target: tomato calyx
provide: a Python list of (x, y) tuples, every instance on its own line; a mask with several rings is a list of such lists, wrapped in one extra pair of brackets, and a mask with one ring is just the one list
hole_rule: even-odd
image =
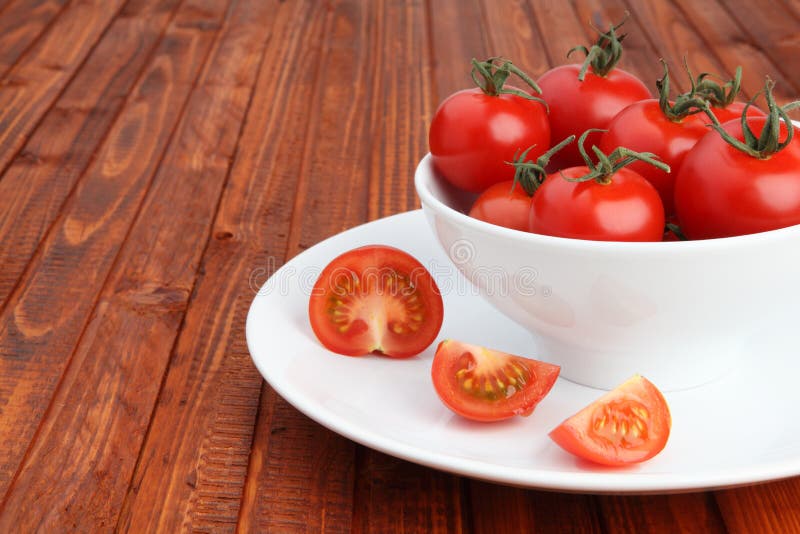
[(553, 156), (569, 144), (575, 140), (575, 135), (570, 135), (559, 143), (540, 156), (535, 162), (527, 161), (527, 154), (535, 145), (521, 152), (518, 150), (515, 155), (513, 162), (506, 162), (515, 167), (515, 175), (513, 181), (512, 190), (519, 184), (528, 196), (532, 196), (542, 183), (547, 175), (546, 168)]
[(575, 51), (580, 51), (586, 56), (578, 75), (578, 80), (583, 82), (590, 65), (594, 74), (603, 77), (607, 76), (615, 67), (621, 58), (623, 49), (622, 44), (626, 34), (617, 35), (616, 30), (620, 28), (629, 18), (630, 15), (626, 10), (624, 19), (616, 25), (611, 25), (608, 31), (603, 32), (596, 28), (595, 29), (600, 34), (595, 44), (588, 48), (582, 45), (576, 46), (568, 51), (567, 58)]
[(719, 108), (725, 108), (734, 102), (739, 93), (741, 84), (742, 72), (742, 67), (738, 66), (732, 79), (728, 80), (721, 84), (708, 77), (715, 75), (707, 72), (701, 73), (693, 83), (695, 93), (707, 101), (712, 107)]
[(598, 129), (587, 129), (580, 137), (578, 141), (578, 147), (586, 166), (590, 170), (587, 174), (573, 178), (568, 177), (560, 171), (561, 177), (570, 182), (582, 182), (593, 180), (605, 185), (611, 183), (611, 177), (618, 171), (636, 161), (640, 161), (650, 164), (667, 173), (671, 172), (669, 165), (659, 160), (658, 155), (648, 152), (636, 152), (624, 147), (618, 147), (608, 154), (604, 153), (596, 144), (591, 147), (599, 162), (595, 163), (586, 151), (584, 144), (589, 134), (593, 132), (604, 132), (608, 130)]
[[(541, 103), (547, 108), (546, 102), (540, 98), (514, 88), (504, 87), (508, 78), (512, 73), (520, 78), (538, 94), (542, 92), (536, 82), (510, 61), (499, 57), (491, 57), (483, 61), (479, 61), (473, 57), (470, 75), (475, 84), (488, 96), (498, 96), (502, 94), (512, 94), (523, 98)], [(496, 61), (502, 62), (498, 65), (494, 64)]]
[[(750, 127), (747, 120), (747, 112), (749, 108), (762, 93), (757, 93), (745, 106), (742, 112), (741, 121), (743, 141), (734, 137), (723, 128), (719, 121), (707, 107), (703, 110), (711, 120), (711, 125), (728, 144), (754, 158), (764, 160), (787, 147), (791, 142), (794, 136), (794, 126), (787, 112), (800, 106), (800, 101), (792, 102), (782, 107), (778, 106), (772, 93), (775, 83), (771, 78), (767, 77), (763, 91), (767, 105), (767, 118), (760, 135), (758, 138)], [(787, 132), (786, 138), (781, 142), (780, 137), (780, 122), (785, 124)]]
[[(669, 97), (670, 89), (669, 69), (667, 63), (662, 59), (660, 60), (664, 69), (664, 73), (663, 77), (657, 80), (656, 84), (658, 91), (659, 106), (664, 115), (672, 122), (680, 122), (686, 117), (703, 111), (710, 105), (703, 94), (698, 92), (698, 86), (689, 68), (685, 58), (684, 59), (684, 66), (689, 78), (691, 85), (690, 92), (680, 94), (671, 102)], [(707, 75), (709, 73), (704, 73), (700, 76)], [(714, 83), (708, 80), (707, 84)]]

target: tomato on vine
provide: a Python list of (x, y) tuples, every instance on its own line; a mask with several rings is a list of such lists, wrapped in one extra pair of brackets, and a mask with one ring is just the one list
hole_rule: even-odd
[(494, 184), (484, 191), (474, 202), (469, 212), (470, 216), (496, 225), (528, 232), (531, 197), (544, 179), (546, 175), (545, 169), (552, 156), (574, 141), (575, 136), (570, 136), (540, 156), (535, 163), (526, 161), (528, 154), (534, 147), (529, 148), (515, 156), (514, 161), (516, 168), (514, 179)]
[(664, 205), (666, 216), (674, 213), (673, 193), (674, 185), (674, 177), (688, 151), (709, 131), (706, 125), (708, 119), (702, 111), (707, 106), (706, 100), (697, 94), (694, 80), (689, 72), (692, 88), (689, 92), (678, 95), (672, 102), (669, 98), (670, 84), (667, 64), (662, 60), (664, 75), (657, 83), (659, 98), (642, 100), (632, 104), (620, 111), (609, 124), (607, 130), (600, 139), (599, 146), (602, 151), (609, 152), (620, 145), (632, 150), (657, 154), (670, 168), (673, 173), (668, 173), (658, 167), (642, 162), (633, 162), (628, 168), (645, 177), (657, 190)]
[(429, 131), (429, 144), (435, 169), (449, 182), (466, 191), (481, 192), (496, 183), (513, 179), (514, 170), (505, 163), (513, 158), (516, 152), (534, 145), (533, 156), (541, 155), (549, 148), (551, 137), (547, 109), (543, 100), (519, 89), (504, 84), (512, 73), (527, 83), (536, 94), (541, 93), (538, 85), (511, 62), (497, 58), (490, 58), (482, 63), (473, 58), (471, 76), (477, 87), (456, 92), (444, 100), (435, 112)]
[(582, 166), (569, 168), (547, 176), (532, 198), (529, 225), (530, 231), (551, 236), (581, 239), (611, 241), (662, 241), (665, 224), (664, 209), (657, 191), (647, 180), (627, 166), (637, 161), (642, 161), (668, 172), (669, 166), (659, 160), (651, 153), (638, 153), (619, 146), (607, 156), (596, 146), (591, 147), (598, 162), (594, 163), (585, 150), (584, 145), (588, 136), (597, 130), (588, 130), (581, 135), (578, 144), (579, 150), (586, 163)]
[(800, 224), (800, 142), (787, 111), (799, 105), (798, 101), (782, 108), (775, 103), (772, 93), (774, 82), (768, 79), (764, 87), (768, 113), (766, 117), (748, 117), (746, 108), (740, 119), (720, 124), (713, 113), (709, 113), (714, 131), (707, 133), (686, 156), (675, 183), (675, 205), (682, 229), (689, 239), (701, 239), (725, 237), (756, 233)]
[[(616, 114), (625, 107), (640, 100), (653, 97), (648, 87), (636, 76), (616, 67), (622, 55), (622, 42), (625, 36), (615, 33), (625, 21), (611, 26), (607, 32), (600, 34), (596, 43), (589, 50), (584, 46), (577, 46), (569, 51), (568, 56), (578, 50), (586, 55), (584, 63), (558, 66), (544, 73), (538, 80), (542, 98), (548, 103), (551, 132), (554, 139), (562, 139), (572, 135), (579, 135), (590, 129), (605, 129)], [(582, 165), (583, 160), (576, 146), (572, 146), (555, 156), (551, 168), (558, 169)], [(587, 141), (591, 144), (597, 144), (600, 134), (594, 132)]]

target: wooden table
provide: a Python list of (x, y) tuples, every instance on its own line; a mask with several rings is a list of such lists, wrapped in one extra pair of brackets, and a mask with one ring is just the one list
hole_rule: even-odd
[[(769, 73), (783, 102), (800, 93), (800, 2), (577, 0), (572, 2), (504, 0), (312, 1), (284, 0), (0, 0), (0, 497), (0, 532), (200, 531), (519, 532), (800, 532), (800, 478), (732, 490), (665, 496), (570, 495), (518, 489), (467, 479), (400, 461), (350, 442), (304, 417), (266, 385), (250, 361), (243, 326), (254, 288), (289, 258), (326, 237), (363, 222), (418, 207), (411, 179), (416, 161), (427, 151), (426, 128), (439, 100), (468, 84), (467, 63), (472, 56), (504, 55), (535, 76), (566, 60), (565, 51), (594, 37), (589, 21), (617, 21), (630, 10), (624, 67), (651, 81), (661, 74), (660, 55), (676, 66), (685, 53), (694, 69), (725, 73), (744, 66), (744, 94), (752, 96)], [(678, 73), (673, 85), (685, 90), (685, 78)]]

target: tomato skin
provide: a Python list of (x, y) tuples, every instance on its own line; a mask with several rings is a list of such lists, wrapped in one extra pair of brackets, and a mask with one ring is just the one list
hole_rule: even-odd
[(515, 171), (513, 166), (506, 163), (513, 161), (516, 152), (536, 145), (529, 153), (529, 158), (534, 160), (549, 148), (551, 139), (549, 121), (545, 107), (540, 103), (513, 94), (487, 95), (480, 89), (475, 88), (456, 92), (444, 100), (434, 114), (429, 131), (429, 144), (435, 169), (452, 184), (466, 191), (481, 192), (496, 183), (513, 179)]
[(441, 327), (443, 316), (443, 301), (437, 285), (425, 267), (412, 256), (397, 248), (381, 245), (368, 245), (345, 252), (331, 261), (323, 270), (315, 284), (309, 302), (309, 317), (312, 329), (321, 343), (329, 350), (344, 355), (355, 356), (378, 352), (390, 357), (401, 358), (413, 356), (421, 352), (433, 342)]
[(624, 167), (612, 175), (608, 184), (601, 184), (594, 180), (571, 182), (563, 178), (575, 178), (585, 175), (590, 171), (587, 167), (573, 167), (560, 172), (548, 175), (532, 198), (529, 225), (530, 232), (560, 237), (607, 241), (662, 241), (665, 221), (664, 211), (659, 195), (653, 186), (639, 174)]
[[(446, 339), (439, 344), (435, 354), (431, 372), (434, 387), (442, 402), (456, 413), (471, 420), (486, 422), (508, 419), (517, 415), (529, 416), (537, 405), (551, 390), (560, 372), (560, 367), (552, 364), (454, 340)], [(492, 393), (486, 393), (488, 387)]]
[[(716, 107), (712, 107), (711, 110), (719, 122), (722, 123), (728, 122), (732, 120), (740, 120), (742, 114), (746, 105), (746, 102), (736, 101), (723, 108)], [(747, 117), (765, 117), (766, 115), (764, 111), (755, 106), (751, 105), (747, 110)], [(707, 123), (711, 122), (709, 118), (703, 114), (702, 119)]]
[[(582, 65), (570, 64), (553, 68), (542, 75), (537, 83), (543, 91), (541, 96), (548, 104), (552, 139), (559, 140), (572, 135), (579, 136), (588, 129), (593, 128), (605, 129), (617, 113), (629, 105), (640, 100), (652, 98), (652, 94), (645, 84), (635, 76), (623, 70), (615, 68), (604, 77), (598, 76), (589, 68), (582, 83), (577, 78)], [(583, 165), (584, 161), (579, 152), (577, 144), (571, 144), (554, 156), (548, 168), (559, 169)], [(585, 146), (589, 147), (599, 142), (600, 133), (593, 133), (588, 136)]]
[[(706, 134), (688, 154), (676, 179), (675, 190), (675, 206), (684, 234), (690, 239), (702, 239), (726, 237), (756, 233), (800, 224), (800, 135), (795, 127), (795, 137), (787, 147), (765, 159), (754, 158), (727, 144), (715, 130)], [(740, 120), (723, 123), (723, 128), (739, 140), (743, 139)], [(765, 118), (748, 119), (751, 128), (758, 137), (766, 121)], [(781, 140), (786, 139), (786, 126), (781, 124)]]
[(670, 120), (662, 111), (658, 99), (649, 99), (634, 103), (622, 110), (608, 125), (608, 131), (603, 134), (598, 147), (607, 154), (621, 146), (639, 152), (652, 152), (672, 168), (670, 174), (644, 162), (634, 162), (626, 167), (645, 177), (656, 189), (664, 205), (666, 215), (674, 214), (673, 190), (675, 177), (686, 154), (708, 131), (706, 124), (708, 117), (703, 113), (689, 115), (677, 121)]
[(624, 383), (601, 397), (557, 426), (549, 435), (559, 446), (572, 454), (595, 463), (608, 466), (623, 466), (648, 460), (660, 452), (666, 445), (671, 428), (671, 417), (667, 403), (660, 391), (644, 377), (636, 375)]
[(495, 184), (484, 191), (475, 201), (469, 213), (470, 216), (496, 225), (528, 232), (531, 198), (520, 185), (511, 180)]

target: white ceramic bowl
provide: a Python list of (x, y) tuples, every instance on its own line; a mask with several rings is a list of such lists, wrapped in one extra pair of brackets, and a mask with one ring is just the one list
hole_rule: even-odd
[(482, 222), (465, 215), (475, 196), (458, 191), (435, 173), (428, 154), (416, 169), (415, 185), (430, 226), (452, 262), (494, 307), (532, 332), (534, 340), (530, 356), (562, 365), (562, 377), (586, 385), (609, 390), (635, 373), (644, 375), (665, 391), (683, 389), (710, 382), (738, 364), (746, 341), (765, 332), (772, 319), (790, 313), (791, 304), (800, 298), (800, 226), (745, 236), (699, 241), (643, 243), (603, 242), (551, 237), (513, 230)]

